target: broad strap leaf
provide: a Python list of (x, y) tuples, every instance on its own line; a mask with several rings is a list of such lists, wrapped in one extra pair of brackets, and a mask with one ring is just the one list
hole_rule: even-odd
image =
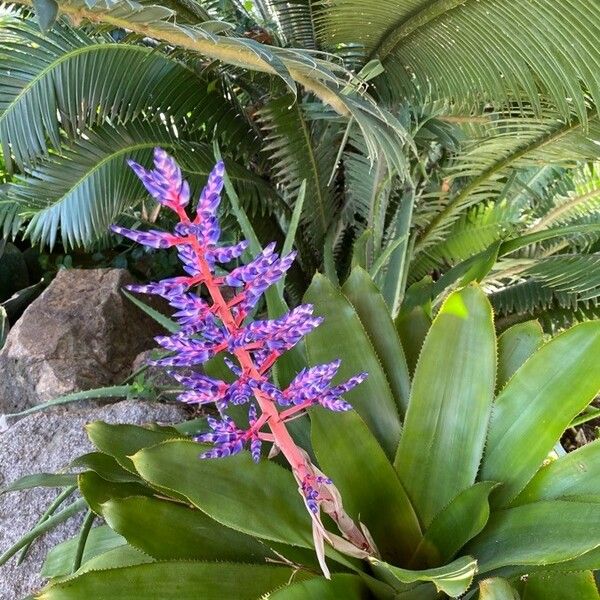
[(228, 560), (241, 562), (264, 563), (266, 555), (275, 560), (275, 555), (269, 552), (267, 547), (251, 537), (224, 526), (209, 517), (201, 511), (175, 502), (141, 496), (133, 496), (125, 498), (112, 498), (101, 505), (102, 514), (109, 526), (124, 537), (130, 545), (141, 550), (156, 559)]
[(450, 295), (443, 304), (425, 340), (414, 376), (410, 399), (403, 432), (394, 465), (423, 525), (427, 527), (438, 513), (459, 493), (471, 486), (475, 481), (483, 452), (486, 431), (493, 398), (496, 363), (496, 349), (491, 307), (482, 289), (472, 285)]
[(543, 332), (540, 324), (536, 321), (527, 321), (527, 322), (515, 325), (508, 329), (499, 336), (498, 341), (498, 368), (496, 386), (498, 390), (502, 389), (506, 383), (530, 356), (543, 345)]
[[(73, 566), (79, 540), (78, 536), (54, 546), (48, 553), (41, 571), (41, 575), (48, 578), (69, 575)], [(126, 544), (126, 540), (120, 535), (106, 525), (101, 525), (90, 530), (86, 542), (82, 558), (82, 564), (83, 564), (95, 557), (105, 553), (115, 548), (120, 547)]]
[(546, 574), (542, 573), (529, 575), (526, 581), (523, 585), (522, 596), (523, 600), (565, 600), (569, 599), (586, 600), (600, 600), (600, 596), (594, 576), (593, 571), (585, 571), (580, 573), (554, 573), (550, 572)]
[(419, 582), (433, 582), (438, 592), (443, 592), (452, 597), (457, 597), (463, 594), (470, 586), (477, 569), (477, 561), (470, 556), (464, 556), (443, 567), (419, 571), (413, 571), (396, 567), (375, 559), (370, 560), (376, 573), (385, 577), (387, 584), (399, 586), (400, 591), (404, 588), (404, 584)]
[[(395, 564), (407, 564), (422, 539), (419, 521), (393, 467), (377, 441), (357, 412), (333, 413), (320, 409), (314, 409), (311, 413), (313, 447), (322, 470), (331, 478), (341, 494), (345, 510), (356, 520), (366, 525), (384, 559)], [(384, 512), (381, 507), (389, 507)]]
[[(163, 600), (170, 597), (175, 597), (179, 600), (197, 600), (200, 593), (203, 600), (222, 600), (226, 598), (236, 598), (236, 600), (255, 600), (263, 595), (284, 585), (294, 576), (294, 571), (291, 567), (221, 563), (165, 561), (165, 562), (143, 564), (111, 569), (90, 571), (47, 587), (38, 594), (39, 600), (79, 600), (83, 598), (110, 598), (116, 600)], [(296, 578), (305, 579), (306, 574), (295, 574)]]
[(600, 496), (600, 440), (596, 440), (570, 453), (544, 465), (535, 475), (517, 498), (513, 501), (512, 505), (518, 505), (542, 500), (565, 499), (571, 497), (587, 495), (592, 496)]
[(369, 590), (366, 584), (358, 575), (344, 574), (333, 574), (330, 580), (322, 578), (316, 578), (296, 583), (292, 581), (290, 585), (285, 586), (269, 595), (269, 600), (360, 600), (369, 597)]
[(506, 579), (499, 577), (493, 577), (479, 582), (479, 591), (478, 600), (522, 600), (518, 593)]
[(274, 463), (267, 461), (254, 464), (248, 452), (221, 459), (198, 459), (203, 447), (192, 441), (172, 440), (153, 447), (142, 449), (133, 456), (132, 460), (141, 476), (154, 486), (183, 495), (193, 504), (213, 519), (226, 526), (249, 535), (284, 543), (309, 548), (313, 547), (310, 520), (297, 489), (297, 485), (291, 473)]
[(600, 389), (600, 370), (597, 365), (600, 352), (600, 322), (589, 322), (578, 325), (556, 337), (536, 352), (513, 376), (496, 399), (493, 409), (481, 472), (482, 479), (503, 482), (502, 487), (494, 494), (493, 503), (500, 506), (508, 504), (522, 490), (538, 469), (572, 419), (584, 409)]
[(345, 395), (346, 399), (360, 415), (383, 448), (388, 457), (393, 457), (397, 447), (401, 427), (399, 415), (393, 395), (384, 370), (378, 358), (374, 348), (355, 310), (345, 296), (329, 281), (323, 275), (316, 274), (304, 297), (305, 301), (315, 305), (315, 313), (324, 317), (324, 322), (305, 339), (310, 364), (318, 364), (332, 361), (339, 358), (342, 362), (337, 376), (341, 381), (365, 370), (370, 375), (362, 384)]
[(600, 504), (571, 501), (542, 501), (493, 512), (487, 525), (480, 535), (467, 545), (464, 551), (475, 556), (479, 564), (479, 572), (483, 573), (514, 564), (517, 572), (526, 573), (528, 566), (561, 563), (578, 557), (600, 546)]
[(406, 413), (410, 391), (410, 378), (403, 348), (383, 297), (379, 292), (368, 273), (360, 267), (355, 267), (342, 287), (342, 292), (351, 302), (373, 346), (382, 365), (393, 393), (401, 418)]
[(490, 515), (489, 496), (492, 490), (497, 484), (490, 482), (479, 482), (460, 493), (436, 516), (425, 532), (421, 542), (410, 562), (411, 566), (435, 566), (450, 561), (464, 545), (478, 534), (485, 526)]

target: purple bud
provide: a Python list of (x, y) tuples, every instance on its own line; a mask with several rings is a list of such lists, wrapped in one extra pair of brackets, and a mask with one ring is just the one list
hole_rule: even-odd
[(140, 244), (159, 249), (168, 248), (179, 243), (181, 239), (169, 233), (152, 230), (145, 232), (129, 229), (116, 225), (112, 225), (110, 228), (113, 232), (124, 237), (126, 237)]

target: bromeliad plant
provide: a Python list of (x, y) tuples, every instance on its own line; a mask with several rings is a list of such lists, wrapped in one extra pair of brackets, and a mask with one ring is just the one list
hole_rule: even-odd
[[(340, 360), (336, 360), (301, 371), (285, 390), (278, 389), (270, 380), (270, 371), (277, 359), (321, 323), (322, 318), (312, 316), (313, 305), (303, 304), (279, 318), (270, 320), (252, 320), (251, 313), (267, 289), (282, 279), (294, 260), (295, 252), (279, 258), (273, 242), (251, 261), (235, 268), (224, 277), (215, 275), (216, 265), (229, 263), (241, 257), (248, 247), (247, 240), (231, 246), (219, 246), (220, 230), (217, 213), (224, 183), (224, 165), (219, 161), (212, 171), (198, 201), (195, 217), (191, 220), (185, 210), (190, 200), (190, 186), (182, 177), (181, 169), (164, 150), (157, 148), (154, 153), (154, 169), (149, 171), (133, 161), (129, 163), (148, 191), (159, 203), (175, 212), (179, 220), (173, 234), (157, 231), (141, 232), (114, 225), (112, 231), (149, 247), (166, 248), (175, 246), (187, 275), (164, 280), (158, 283), (128, 286), (131, 291), (163, 296), (177, 311), (174, 315), (182, 328), (174, 335), (157, 337), (156, 341), (172, 354), (154, 361), (155, 365), (170, 367), (196, 367), (224, 352), (237, 360), (223, 359), (237, 379), (231, 383), (199, 373), (170, 373), (187, 389), (178, 399), (192, 405), (216, 404), (220, 418), (208, 417), (207, 421), (212, 431), (195, 436), (196, 441), (214, 444), (213, 448), (202, 453), (200, 458), (220, 458), (239, 453), (246, 445), (250, 446), (253, 461), (260, 462), (262, 441), (270, 442), (287, 460), (312, 518), (315, 543), (324, 573), (329, 574), (323, 558), (324, 541), (358, 558), (377, 554), (367, 533), (353, 522), (344, 511), (339, 494), (331, 481), (313, 466), (308, 456), (294, 441), (286, 424), (316, 404), (334, 411), (346, 411), (352, 408), (341, 396), (365, 380), (367, 373), (361, 373), (334, 387), (329, 386), (340, 366)], [(248, 405), (248, 428), (241, 428), (226, 412), (229, 406)], [(343, 534), (343, 538), (326, 531), (320, 517), (321, 509), (333, 519)], [(201, 285), (211, 298), (207, 302), (192, 291)], [(224, 288), (234, 288), (235, 292), (229, 300), (224, 299)]]
[[(268, 433), (286, 456), (302, 456), (302, 468), (290, 461), (291, 470), (257, 455), (256, 443), (267, 439), (255, 426), (261, 419), (269, 427), (275, 385), (244, 382), (244, 364), (237, 365), (237, 384), (215, 383), (206, 374), (182, 374), (184, 401), (217, 400), (217, 409), (236, 412), (235, 399), (254, 395), (263, 415), (250, 415), (248, 430), (224, 418), (208, 422), (212, 430), (201, 435), (202, 448), (183, 434), (189, 425), (140, 427), (91, 423), (87, 431), (97, 450), (73, 463), (84, 470), (81, 474), (42, 475), (14, 483), (14, 490), (34, 485), (68, 486), (65, 498), (76, 485), (83, 498), (44, 521), (27, 539), (4, 555), (4, 561), (39, 533), (84, 508), (89, 510), (81, 535), (51, 550), (42, 573), (52, 581), (37, 597), (44, 600), (67, 600), (110, 597), (116, 599), (217, 598), (295, 600), (299, 598), (433, 600), (442, 598), (547, 600), (556, 597), (598, 600), (592, 572), (600, 567), (600, 443), (596, 442), (552, 461), (553, 449), (567, 427), (600, 390), (600, 322), (581, 323), (546, 343), (535, 321), (511, 327), (497, 341), (490, 302), (477, 284), (452, 292), (442, 305), (421, 347), (406, 349), (420, 356), (411, 378), (399, 335), (369, 274), (358, 266), (340, 290), (322, 275), (316, 275), (305, 297), (323, 323), (305, 338), (309, 365), (328, 364), (327, 368), (308, 367), (281, 395), (297, 403), (277, 414), (285, 421), (286, 411), (332, 393), (326, 383), (365, 370), (370, 376), (344, 396), (353, 409), (337, 413), (306, 405), (310, 419), (310, 445), (292, 452), (276, 431)], [(183, 333), (163, 339), (163, 346), (176, 353), (162, 360), (169, 366), (190, 363), (190, 356), (206, 356), (222, 343), (223, 322), (207, 303), (183, 289), (184, 279), (139, 290), (160, 292), (179, 309)], [(214, 275), (210, 261), (198, 273), (190, 227), (201, 240), (217, 240), (214, 213), (204, 215), (219, 185), (212, 179), (200, 201), (200, 219), (171, 234), (117, 230), (147, 243), (162, 244), (185, 238), (180, 250), (192, 277), (217, 277), (216, 292), (229, 281), (255, 282), (267, 272), (244, 264), (224, 276)], [(323, 578), (314, 550), (315, 541), (305, 507), (326, 509), (329, 493), (338, 501), (338, 491), (348, 512), (323, 515), (323, 525), (335, 519), (343, 532), (359, 530), (369, 544), (368, 550), (316, 529), (334, 543), (325, 547), (331, 579)], [(159, 168), (150, 174), (135, 167), (156, 194), (175, 208), (188, 193), (174, 165), (159, 153)], [(239, 294), (215, 304), (229, 307), (236, 328), (247, 301)], [(317, 480), (323, 471), (335, 482), (307, 480), (318, 494), (295, 492), (303, 483), (304, 468)], [(203, 313), (213, 325), (203, 343), (193, 325)], [(245, 349), (257, 363), (284, 347)], [(204, 257), (220, 252), (214, 242), (202, 241)], [(161, 168), (177, 185), (165, 187), (160, 180)], [(239, 358), (238, 344), (220, 348)], [(200, 451), (223, 458), (199, 460)], [(318, 386), (309, 380), (316, 372), (323, 378)], [(331, 408), (350, 408), (338, 398)], [(107, 525), (90, 527), (98, 515)], [(273, 270), (286, 259), (272, 258)], [(307, 420), (292, 423), (302, 432)], [(241, 448), (255, 441), (254, 453)]]

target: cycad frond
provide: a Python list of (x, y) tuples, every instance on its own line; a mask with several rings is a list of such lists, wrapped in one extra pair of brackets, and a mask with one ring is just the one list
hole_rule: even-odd
[(590, 92), (596, 105), (600, 104), (600, 73), (598, 69), (597, 41), (600, 36), (600, 17), (596, 4), (587, 0), (538, 0), (534, 2), (516, 2), (504, 0), (381, 0), (374, 2), (359, 0), (321, 0), (322, 11), (318, 20), (318, 32), (323, 44), (329, 47), (357, 43), (362, 44), (364, 61), (378, 57), (386, 71), (376, 82), (378, 90), (396, 98), (433, 96), (463, 103), (468, 100), (499, 101), (523, 97), (536, 104), (540, 92), (549, 98), (566, 119), (573, 109), (585, 121), (585, 94)]
[(579, 299), (578, 295), (565, 292), (558, 292), (533, 279), (529, 279), (491, 292), (489, 296), (497, 318), (497, 325), (500, 329), (504, 329), (515, 323), (520, 322), (534, 318), (540, 320), (545, 330), (552, 332), (558, 329), (569, 327), (577, 322), (600, 318), (600, 298), (594, 298), (586, 300)]
[[(361, 90), (355, 84), (350, 73), (340, 61), (333, 61), (322, 55), (311, 50), (275, 47), (260, 43), (246, 36), (236, 36), (221, 22), (205, 22), (192, 27), (175, 22), (173, 10), (158, 6), (144, 6), (132, 0), (90, 9), (84, 0), (73, 0), (58, 5), (59, 13), (73, 16), (79, 20), (86, 19), (95, 24), (107, 24), (129, 30), (135, 34), (171, 44), (183, 50), (194, 52), (231, 65), (276, 76), (283, 80), (292, 93), (296, 95), (298, 83), (345, 118), (353, 118), (363, 134), (371, 160), (385, 160), (401, 172), (407, 170), (405, 144), (410, 142), (410, 137), (404, 127), (390, 112), (379, 106)], [(31, 6), (33, 0), (20, 0), (20, 4)]]
[(336, 214), (336, 201), (333, 189), (329, 184), (329, 179), (335, 164), (337, 149), (341, 139), (341, 126), (334, 122), (329, 125), (317, 122), (311, 122), (307, 118), (302, 105), (288, 95), (268, 102), (260, 112), (259, 118), (267, 144), (264, 149), (269, 154), (273, 164), (273, 174), (284, 192), (283, 196), (291, 202), (295, 199), (302, 181), (306, 179), (306, 190), (301, 220), (302, 228), (311, 243), (314, 251), (320, 253), (327, 232)]
[(431, 247), (426, 251), (420, 254), (411, 266), (410, 273), (410, 281), (414, 282), (437, 269), (444, 269), (455, 265), (483, 251), (499, 240), (505, 239), (511, 232), (517, 229), (522, 216), (517, 206), (504, 199), (498, 202), (482, 203), (467, 210), (458, 221), (456, 221), (450, 230), (446, 240)]
[(547, 287), (560, 292), (566, 292), (578, 295), (582, 301), (600, 296), (600, 254), (565, 254), (532, 260), (532, 264), (521, 273), (530, 276)]
[(423, 227), (414, 246), (417, 254), (446, 239), (453, 223), (459, 218), (465, 209), (480, 202), (497, 199), (500, 195), (509, 193), (507, 186), (515, 185), (523, 194), (527, 191), (518, 180), (513, 182), (510, 177), (520, 171), (535, 166), (554, 164), (575, 166), (578, 160), (592, 160), (600, 157), (600, 118), (590, 119), (588, 131), (584, 132), (580, 123), (574, 118), (570, 121), (564, 121), (555, 112), (546, 110), (544, 118), (518, 118), (493, 115), (485, 125), (472, 126), (466, 131), (469, 135), (456, 157), (445, 173), (442, 189), (425, 198), (418, 207), (415, 219)]
[(270, 0), (270, 4), (274, 9), (283, 34), (290, 45), (310, 49), (316, 49), (315, 14), (318, 9), (314, 0)]
[(115, 43), (109, 36), (97, 35), (91, 37), (80, 29), (74, 29), (63, 23), (57, 23), (51, 32), (43, 36), (32, 21), (5, 18), (0, 23), (0, 139), (5, 157), (13, 156), (20, 168), (31, 163), (34, 159), (47, 154), (47, 137), (55, 150), (61, 147), (61, 129), (75, 138), (80, 130), (109, 118), (116, 123), (127, 123), (142, 113), (151, 113), (158, 119), (162, 112), (186, 128), (205, 128), (211, 135), (215, 126), (233, 142), (242, 140), (248, 133), (248, 128), (225, 98), (206, 80), (182, 63), (149, 46), (130, 43)]
[[(19, 214), (30, 221), (25, 234), (33, 241), (52, 247), (59, 235), (65, 247), (87, 246), (104, 234), (125, 206), (131, 207), (145, 196), (136, 177), (126, 164), (127, 157), (146, 165), (151, 159), (152, 149), (157, 146), (165, 148), (175, 156), (196, 190), (203, 184), (214, 163), (212, 146), (178, 137), (163, 125), (142, 122), (137, 120), (125, 126), (114, 127), (105, 124), (63, 150), (61, 156), (52, 155), (30, 170), (26, 176), (16, 178), (16, 183), (7, 184), (7, 196), (18, 208)], [(267, 184), (238, 165), (226, 162), (229, 174), (245, 199), (257, 201), (261, 197), (261, 207), (275, 204), (275, 195)]]
[(577, 223), (594, 216), (600, 225), (600, 163), (594, 163), (585, 165), (570, 175), (567, 185), (558, 186), (549, 202), (535, 206), (534, 216), (537, 220), (534, 226), (529, 228), (530, 232), (538, 231), (558, 225), (564, 225)]

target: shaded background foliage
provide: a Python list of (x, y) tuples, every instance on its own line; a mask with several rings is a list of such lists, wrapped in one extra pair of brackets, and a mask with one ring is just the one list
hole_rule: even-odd
[[(38, 2), (37, 20), (47, 31), (41, 32), (28, 7), (6, 9), (0, 29), (0, 140), (4, 165), (0, 220), (5, 237), (17, 235), (49, 249), (60, 243), (65, 251), (114, 247), (118, 240), (106, 237), (107, 225), (115, 220), (145, 224), (164, 215), (149, 215), (124, 161), (126, 155), (147, 163), (151, 147), (159, 144), (175, 154), (193, 183), (199, 185), (213, 161), (212, 143), (218, 142), (234, 184), (258, 233), (273, 239), (287, 229), (301, 181), (306, 181), (306, 193), (296, 238), (301, 266), (287, 290), (296, 302), (316, 269), (324, 269), (332, 280), (345, 279), (351, 260), (371, 270), (394, 315), (399, 314), (405, 288), (430, 276), (436, 284), (445, 274), (473, 272), (473, 259), (483, 252), (475, 278), (483, 281), (502, 325), (541, 315), (547, 329), (597, 315), (600, 272), (598, 253), (598, 167), (600, 126), (597, 115), (600, 81), (596, 43), (600, 22), (593, 6), (582, 0), (528, 4), (495, 0), (459, 2), (400, 0), (366, 3), (355, 0), (237, 2), (232, 0), (171, 2), (162, 6), (124, 1)], [(425, 294), (437, 306), (449, 286), (440, 284)], [(493, 252), (499, 241), (504, 251)]]

